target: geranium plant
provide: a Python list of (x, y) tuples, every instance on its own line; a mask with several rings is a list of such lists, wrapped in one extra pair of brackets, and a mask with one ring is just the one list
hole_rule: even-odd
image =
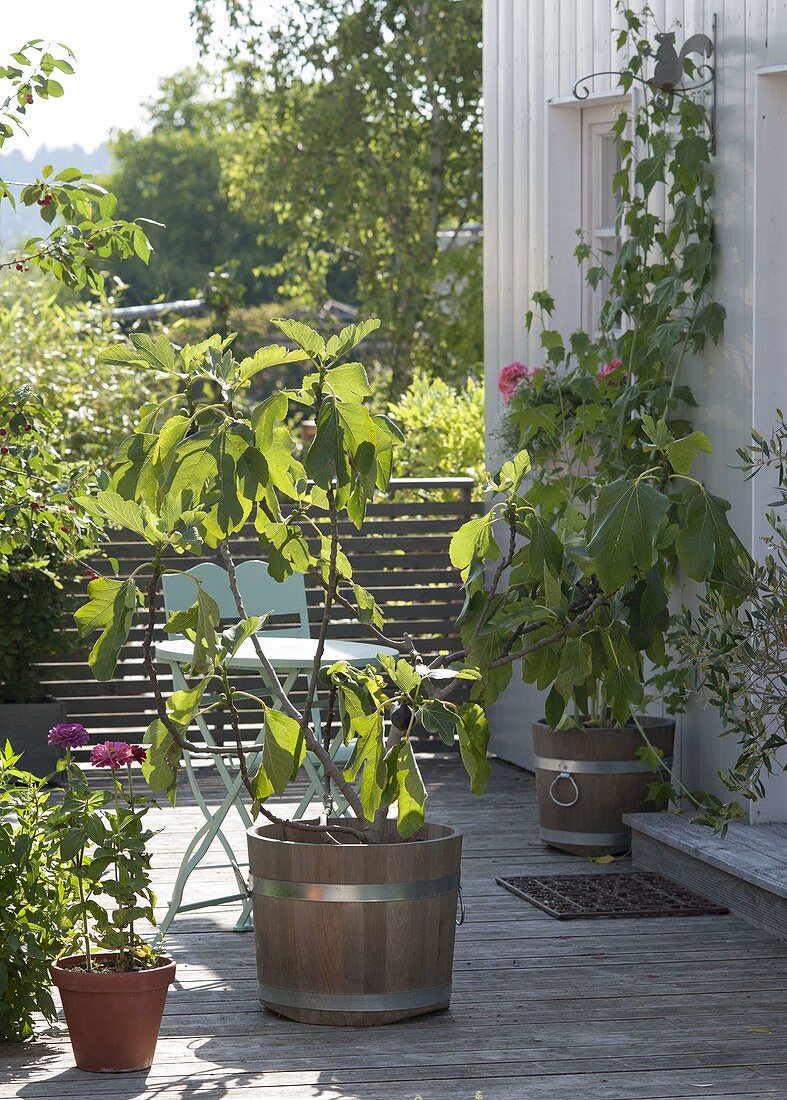
[[(463, 616), (470, 660), (478, 660), (479, 645), (497, 656), (515, 651), (521, 654), (525, 679), (547, 691), (546, 718), (552, 726), (627, 724), (654, 698), (671, 695), (670, 680), (680, 675), (666, 650), (670, 595), (678, 567), (729, 606), (742, 600), (752, 563), (726, 518), (730, 504), (709, 492), (695, 472), (698, 457), (711, 451), (711, 441), (686, 418), (695, 401), (681, 374), (688, 357), (721, 335), (724, 310), (710, 295), (712, 251), (710, 127), (702, 92), (679, 96), (647, 86), (650, 46), (642, 32), (645, 15), (618, 4), (625, 26), (617, 45), (628, 50), (619, 83), (626, 93), (637, 79), (646, 83), (634, 114), (621, 108), (612, 129), (621, 162), (613, 181), (617, 194), (616, 229), (620, 243), (616, 252), (594, 253), (581, 234), (575, 255), (589, 286), (608, 286), (596, 332), (578, 330), (567, 336), (551, 326), (555, 304), (549, 292), (536, 292), (525, 322), (533, 344), (541, 345), (538, 364), (510, 363), (499, 376), (506, 409), (503, 435), (512, 451), (527, 447), (533, 467), (520, 503), (497, 503), (492, 514), (508, 528), (507, 548), (499, 546), (493, 521), (479, 521), (476, 541), (456, 548), (454, 559), (467, 573), (471, 597)], [(651, 212), (655, 187), (664, 189), (666, 218)], [(509, 582), (489, 613), (488, 597), (506, 576)], [(501, 665), (496, 686), (503, 687), (511, 671)]]

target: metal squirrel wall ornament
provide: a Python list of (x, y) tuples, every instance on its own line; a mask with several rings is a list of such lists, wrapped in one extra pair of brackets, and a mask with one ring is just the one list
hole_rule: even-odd
[[(686, 71), (685, 60), (693, 55), (709, 58), (715, 53), (715, 19), (714, 15), (714, 39), (701, 33), (690, 36), (678, 52), (675, 45), (676, 35), (675, 31), (656, 33), (657, 48), (648, 50), (655, 62), (652, 78), (636, 77), (643, 85), (658, 93), (684, 95), (714, 83), (716, 69), (706, 61), (690, 66), (695, 82), (686, 84)], [(620, 76), (617, 71), (605, 71), (591, 74), (576, 80), (572, 92), (576, 99), (583, 100), (590, 96), (589, 83), (597, 76)]]
[[(706, 60), (695, 63), (694, 56), (707, 59), (715, 55), (717, 16), (713, 14), (713, 37), (700, 33), (689, 36), (678, 52), (676, 45), (676, 33), (672, 31), (656, 33), (655, 38), (657, 45), (656, 49), (648, 47), (648, 55), (655, 60), (653, 74), (650, 78), (633, 77), (657, 96), (687, 95), (705, 87), (709, 87), (711, 96), (709, 112), (710, 120), (711, 154), (715, 153), (716, 132), (715, 87), (716, 69)], [(587, 100), (591, 94), (590, 82), (597, 76), (621, 76), (619, 72), (609, 70), (590, 74), (579, 79), (573, 85), (572, 94), (579, 101)], [(691, 58), (689, 66), (684, 63)], [(686, 83), (687, 76), (692, 82)]]

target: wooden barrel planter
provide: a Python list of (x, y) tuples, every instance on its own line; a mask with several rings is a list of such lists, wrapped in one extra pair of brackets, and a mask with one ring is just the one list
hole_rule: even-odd
[[(556, 731), (544, 723), (535, 723), (533, 733), (541, 839), (550, 846), (575, 854), (594, 856), (624, 852), (630, 847), (631, 833), (622, 820), (624, 814), (646, 812), (654, 807), (646, 799), (648, 787), (658, 776), (635, 754), (645, 743), (636, 726), (621, 728), (578, 728)], [(676, 723), (672, 720), (645, 716), (639, 719), (649, 741), (663, 753), (665, 763), (671, 766)]]
[(324, 836), (270, 823), (247, 830), (260, 1003), (276, 1013), (304, 1023), (361, 1026), (385, 1024), (447, 1008), (450, 998), (462, 844), (462, 834), (442, 825), (428, 824), (411, 840), (401, 841), (392, 822), (385, 843), (368, 845), (349, 840), (338, 845), (326, 841)]

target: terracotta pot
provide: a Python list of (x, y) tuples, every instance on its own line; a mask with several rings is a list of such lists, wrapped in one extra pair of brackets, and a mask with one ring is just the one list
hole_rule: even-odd
[[(631, 831), (622, 821), (624, 814), (646, 812), (654, 807), (646, 798), (649, 785), (660, 777), (635, 755), (645, 744), (637, 727), (583, 728), (556, 731), (543, 722), (533, 724), (533, 737), (541, 839), (550, 846), (575, 854), (594, 856), (625, 852), (631, 845)], [(674, 720), (644, 716), (639, 719), (650, 742), (662, 752), (666, 763), (671, 765), (675, 730)]]
[[(58, 959), (50, 968), (51, 977), (60, 992), (76, 1065), (79, 1069), (99, 1073), (131, 1072), (148, 1069), (152, 1062), (169, 985), (174, 981), (176, 966), (170, 958), (161, 957), (157, 968), (130, 972), (88, 972), (74, 968), (84, 966), (84, 955)], [(113, 953), (95, 954), (95, 961), (113, 959)]]
[(260, 1002), (276, 1013), (304, 1023), (359, 1026), (380, 1025), (447, 1008), (450, 998), (462, 844), (462, 835), (448, 827), (429, 823), (410, 841), (401, 841), (391, 821), (388, 842), (366, 845), (355, 842), (327, 843), (324, 836), (275, 825), (251, 827), (248, 836)]

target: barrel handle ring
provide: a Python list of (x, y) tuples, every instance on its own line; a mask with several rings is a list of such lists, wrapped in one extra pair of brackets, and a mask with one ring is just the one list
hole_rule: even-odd
[(463, 892), (461, 885), (458, 888), (458, 893), (459, 913), (455, 920), (456, 925), (459, 926), (463, 925), (465, 921), (466, 913)]
[[(578, 802), (580, 793), (572, 774), (568, 771), (562, 771), (553, 779), (548, 792), (554, 804), (562, 808), (568, 808), (573, 806)], [(574, 795), (570, 801), (561, 801), (555, 796), (554, 789), (558, 782), (563, 779), (568, 780), (573, 787)]]

